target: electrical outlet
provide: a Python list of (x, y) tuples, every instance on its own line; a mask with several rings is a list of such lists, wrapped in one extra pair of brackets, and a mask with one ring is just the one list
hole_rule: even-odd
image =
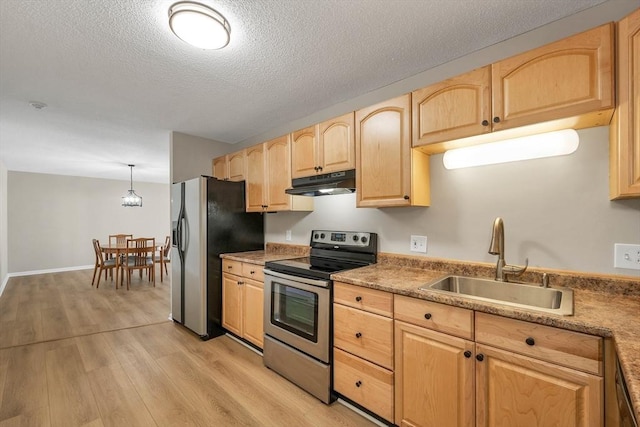
[(640, 245), (634, 244), (623, 244), (616, 243), (614, 246), (614, 267), (617, 268), (633, 269), (640, 270)]
[(423, 236), (411, 235), (410, 244), (410, 250), (413, 252), (417, 252), (426, 253), (427, 251), (427, 236)]
[(290, 230), (286, 230), (285, 236), (285, 240), (287, 241), (291, 241), (292, 237), (292, 231)]

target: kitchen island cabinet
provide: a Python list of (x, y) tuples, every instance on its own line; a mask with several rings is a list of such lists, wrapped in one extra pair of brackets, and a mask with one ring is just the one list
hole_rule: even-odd
[(430, 201), (429, 174), (429, 158), (426, 154), (411, 149), (411, 94), (407, 94), (357, 111), (355, 115), (356, 127), (356, 188), (356, 207), (365, 207), (429, 206)]
[(348, 170), (355, 169), (354, 112), (340, 116), (292, 133), (291, 138), (292, 178), (297, 178)]
[(610, 129), (610, 199), (618, 199), (640, 197), (640, 8), (619, 22), (617, 26), (617, 106)]
[(614, 109), (614, 49), (613, 24), (606, 24), (601, 26), (432, 85), (413, 92), (413, 146), (429, 154), (438, 153), (451, 149), (491, 141), (490, 132), (511, 130), (500, 139), (510, 138), (561, 129), (601, 126), (609, 124)]

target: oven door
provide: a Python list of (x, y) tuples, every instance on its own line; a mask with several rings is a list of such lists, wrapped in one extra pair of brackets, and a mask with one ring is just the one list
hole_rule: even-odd
[(266, 334), (307, 354), (329, 364), (330, 346), (330, 281), (302, 278), (265, 269), (264, 294), (264, 330)]

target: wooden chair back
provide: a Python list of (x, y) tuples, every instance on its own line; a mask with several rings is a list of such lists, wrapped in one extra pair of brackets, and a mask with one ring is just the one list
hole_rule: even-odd
[(109, 235), (109, 245), (112, 246), (120, 246), (124, 247), (126, 245), (126, 241), (133, 238), (133, 234), (116, 234), (112, 235)]
[(155, 288), (155, 259), (156, 249), (155, 238), (133, 238), (126, 241), (127, 249), (127, 256), (123, 266), (127, 276), (127, 289), (129, 289), (131, 278), (131, 270), (148, 270), (149, 280), (153, 282)]

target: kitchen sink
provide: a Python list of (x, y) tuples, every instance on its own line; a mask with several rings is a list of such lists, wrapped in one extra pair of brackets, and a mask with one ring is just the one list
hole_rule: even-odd
[(420, 288), (422, 290), (438, 292), (461, 297), (484, 301), (532, 310), (561, 315), (573, 315), (573, 290), (566, 288), (550, 288), (530, 283), (520, 283), (504, 282), (488, 279), (463, 276), (448, 275), (440, 278)]

